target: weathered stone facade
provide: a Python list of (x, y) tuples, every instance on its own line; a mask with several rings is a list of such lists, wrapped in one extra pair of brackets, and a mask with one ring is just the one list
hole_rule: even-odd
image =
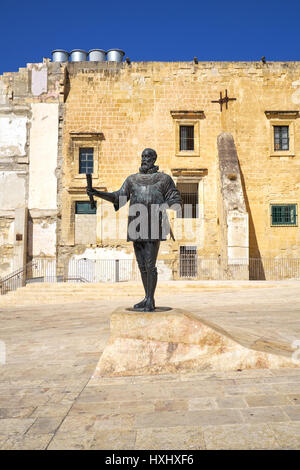
[(0, 179), (1, 183), (0, 200), (0, 218), (1, 232), (0, 255), (0, 278), (21, 267), (31, 259), (38, 256), (56, 258), (57, 188), (58, 133), (59, 125), (59, 108), (64, 96), (60, 94), (63, 77), (63, 70), (60, 64), (53, 64), (46, 61), (40, 64), (30, 64), (14, 73), (6, 73), (0, 77)]
[[(79, 148), (92, 148), (94, 152), (93, 186), (97, 189), (118, 190), (127, 175), (138, 172), (141, 151), (150, 146), (157, 151), (160, 170), (170, 174), (177, 183), (197, 184), (199, 209), (197, 218), (182, 219), (169, 212), (176, 241), (168, 240), (162, 244), (159, 257), (161, 272), (166, 278), (179, 275), (176, 265), (181, 246), (194, 246), (200, 258), (300, 258), (300, 232), (298, 223), (292, 226), (271, 226), (271, 204), (295, 204), (298, 209), (300, 197), (300, 62), (274, 62), (265, 64), (256, 62), (167, 62), (100, 63), (90, 62), (60, 64), (59, 63), (30, 64), (16, 74), (5, 74), (0, 80), (0, 117), (1, 121), (0, 164), (1, 193), (0, 197), (1, 251), (0, 275), (11, 270), (15, 243), (12, 226), (17, 208), (29, 208), (29, 256), (58, 257), (58, 270), (68, 265), (70, 259), (87, 258), (133, 258), (132, 245), (126, 239), (127, 207), (115, 214), (112, 206), (97, 199), (97, 215), (75, 214), (75, 202), (87, 200), (85, 175), (79, 172)], [(234, 157), (229, 166), (223, 166), (217, 144), (218, 135), (232, 134)], [(274, 150), (273, 126), (289, 126), (289, 150)], [(180, 151), (179, 130), (182, 125), (194, 127), (194, 151)], [(215, 102), (226, 89), (232, 101), (221, 107)], [(15, 193), (11, 190), (17, 183), (19, 190)]]

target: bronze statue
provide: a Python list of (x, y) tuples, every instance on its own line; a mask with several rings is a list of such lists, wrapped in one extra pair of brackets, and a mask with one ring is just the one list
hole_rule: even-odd
[(134, 310), (150, 312), (155, 310), (154, 294), (157, 282), (157, 273), (156, 262), (159, 249), (160, 241), (166, 240), (170, 230), (166, 210), (171, 207), (177, 211), (181, 207), (182, 203), (180, 194), (170, 176), (158, 171), (159, 167), (154, 165), (157, 158), (155, 150), (147, 148), (142, 152), (141, 165), (138, 173), (128, 176), (118, 191), (112, 192), (96, 191), (89, 183), (87, 190), (88, 197), (96, 196), (113, 203), (116, 211), (130, 200), (128, 220), (127, 241), (133, 241), (134, 249), (140, 271), (146, 297), (140, 302), (134, 305)]

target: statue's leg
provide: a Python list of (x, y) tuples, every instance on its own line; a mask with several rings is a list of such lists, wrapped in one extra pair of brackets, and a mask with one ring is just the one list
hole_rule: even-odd
[(160, 241), (151, 241), (145, 242), (144, 255), (145, 263), (147, 274), (147, 295), (146, 302), (144, 307), (144, 311), (155, 311), (155, 304), (154, 295), (157, 283), (157, 273), (156, 262), (160, 244)]
[(139, 241), (135, 241), (133, 244), (136, 258), (141, 275), (142, 280), (145, 292), (145, 296), (143, 300), (140, 302), (134, 305), (133, 309), (141, 309), (145, 306), (147, 298), (147, 273), (145, 264), (144, 253), (144, 242)]

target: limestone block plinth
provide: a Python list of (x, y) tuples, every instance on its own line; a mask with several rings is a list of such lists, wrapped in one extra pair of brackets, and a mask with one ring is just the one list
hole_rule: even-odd
[(261, 368), (300, 367), (293, 360), (291, 356), (285, 356), (249, 349), (236, 342), (233, 336), (216, 325), (210, 324), (194, 317), (190, 312), (180, 309), (174, 309), (167, 311), (150, 313), (129, 311), (123, 308), (118, 308), (111, 315), (110, 323), (111, 329), (111, 335), (97, 366), (92, 378), (92, 382), (103, 376), (118, 376), (141, 375), (171, 373), (184, 371), (211, 370), (229, 370)]

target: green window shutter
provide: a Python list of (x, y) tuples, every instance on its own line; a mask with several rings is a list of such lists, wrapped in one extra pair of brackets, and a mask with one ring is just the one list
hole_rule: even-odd
[(90, 202), (86, 201), (77, 201), (75, 205), (75, 213), (78, 214), (96, 214), (96, 207), (93, 209), (92, 210)]
[(295, 204), (291, 204), (281, 205), (277, 204), (275, 205), (271, 205), (271, 225), (274, 226), (297, 226), (297, 205)]

